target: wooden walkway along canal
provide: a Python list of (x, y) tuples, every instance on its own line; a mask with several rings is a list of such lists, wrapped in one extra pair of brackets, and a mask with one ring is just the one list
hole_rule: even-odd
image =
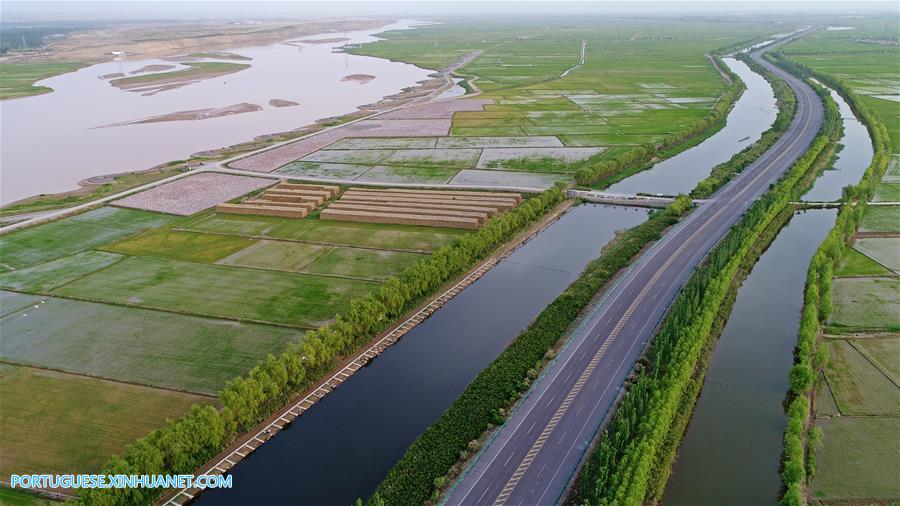
[[(395, 327), (324, 382), (319, 387), (290, 406), (282, 410), (280, 416), (260, 427), (242, 444), (223, 457), (207, 470), (195, 474), (224, 474), (301, 415), (308, 409), (397, 341), (405, 334), (430, 316), (459, 293), (489, 271), (505, 255), (488, 260), (403, 322)], [(200, 488), (179, 489), (160, 503), (166, 506), (181, 506), (189, 502), (202, 492)]]

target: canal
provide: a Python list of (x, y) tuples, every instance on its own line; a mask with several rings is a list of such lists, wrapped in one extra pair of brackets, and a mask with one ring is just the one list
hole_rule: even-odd
[(647, 209), (585, 204), (573, 208), (510, 255), (361, 370), (232, 470), (234, 489), (207, 491), (197, 499), (196, 504), (330, 504), (346, 506), (372, 493), (386, 473), (422, 431), (436, 420), (470, 383), (524, 328), (578, 276), (588, 262), (596, 258), (618, 230), (634, 227), (647, 219)]
[(831, 96), (838, 105), (843, 125), (843, 134), (838, 143), (843, 147), (837, 154), (833, 165), (819, 176), (810, 190), (801, 197), (804, 201), (831, 201), (840, 199), (843, 188), (848, 185), (858, 184), (864, 172), (871, 162), (874, 153), (868, 130), (856, 117), (847, 102), (834, 90), (830, 90)]
[[(322, 400), (289, 427), (230, 471), (234, 478), (234, 489), (207, 491), (194, 502), (201, 504), (284, 504), (293, 503), (346, 505), (371, 494), (409, 445), (460, 395), (469, 383), (572, 281), (615, 235), (615, 231), (632, 227), (646, 220), (647, 210), (600, 205), (579, 205), (534, 237), (409, 333), (404, 338)], [(774, 95), (768, 83), (737, 59), (724, 59), (748, 87), (729, 114), (726, 127), (697, 146), (611, 187), (609, 191), (675, 194), (689, 191), (716, 166), (758, 139), (773, 122), (777, 113)]]
[(788, 388), (788, 372), (793, 363), (793, 354), (802, 306), (807, 267), (814, 252), (833, 226), (837, 210), (799, 211), (780, 232), (769, 248), (760, 258), (740, 288), (727, 323), (712, 354), (705, 382), (681, 446), (663, 500), (665, 506), (738, 505), (777, 504), (781, 481), (778, 473), (782, 447), (782, 436), (787, 422), (781, 403)]
[(746, 89), (729, 113), (725, 127), (699, 144), (607, 188), (605, 192), (631, 194), (639, 193), (673, 195), (681, 193), (687, 194), (702, 180), (707, 177), (713, 167), (728, 160), (737, 153), (758, 140), (765, 131), (771, 127), (777, 115), (777, 105), (773, 90), (767, 81), (741, 61), (733, 58), (723, 58), (724, 63), (745, 83)]
[[(681, 446), (663, 501), (666, 506), (733, 504), (777, 504), (781, 485), (778, 472), (782, 450), (782, 438), (786, 423), (782, 402), (786, 391), (803, 299), (807, 267), (812, 255), (834, 224), (836, 209), (801, 212), (794, 216), (759, 260), (741, 287), (727, 323), (712, 355), (703, 388)], [(858, 183), (872, 159), (873, 150), (868, 131), (841, 96), (832, 90), (831, 95), (838, 105), (844, 128), (839, 142), (842, 146), (831, 168), (822, 173), (802, 198), (808, 201), (838, 201), (844, 186)]]

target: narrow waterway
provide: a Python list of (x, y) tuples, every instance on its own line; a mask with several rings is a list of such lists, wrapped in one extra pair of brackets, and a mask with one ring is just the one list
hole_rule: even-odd
[(871, 162), (874, 153), (868, 130), (856, 117), (849, 105), (836, 91), (830, 90), (832, 97), (838, 105), (843, 124), (843, 134), (839, 142), (842, 147), (838, 153), (832, 167), (823, 172), (816, 180), (813, 186), (802, 198), (807, 201), (831, 201), (840, 199), (844, 186), (858, 184), (864, 172)]
[(631, 194), (640, 193), (673, 195), (690, 192), (699, 182), (708, 176), (713, 167), (728, 160), (735, 154), (758, 140), (773, 123), (777, 115), (777, 106), (773, 90), (767, 81), (741, 61), (733, 58), (723, 58), (724, 63), (746, 84), (746, 90), (734, 105), (727, 118), (726, 126), (703, 142), (673, 157), (656, 164), (652, 168), (634, 175), (607, 188), (606, 192)]
[(788, 376), (800, 318), (807, 267), (814, 252), (834, 224), (836, 209), (798, 212), (759, 260), (740, 288), (729, 318), (712, 355), (704, 385), (680, 449), (663, 501), (666, 506), (762, 505), (777, 504), (781, 481), (778, 473), (782, 447), (782, 435), (787, 422), (781, 403), (788, 388)]
[(648, 218), (646, 209), (587, 204), (575, 207), (506, 258), (337, 389), (232, 470), (234, 489), (207, 491), (196, 500), (200, 504), (284, 504), (349, 505), (359, 497), (369, 496), (415, 438), (445, 410), (465, 388), (543, 309), (563, 291), (614, 236), (615, 231), (635, 226)]

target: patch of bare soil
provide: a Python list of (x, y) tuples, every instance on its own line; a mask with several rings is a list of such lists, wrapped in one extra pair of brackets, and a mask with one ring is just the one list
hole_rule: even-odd
[(122, 90), (154, 94), (158, 92), (181, 87), (186, 85), (205, 80), (220, 77), (247, 69), (251, 65), (235, 64), (228, 63), (227, 67), (205, 70), (199, 70), (195, 67), (166, 73), (169, 77), (160, 76), (151, 80), (143, 80), (136, 77), (111, 80), (111, 85)]
[(280, 107), (288, 107), (297, 106), (300, 104), (294, 101), (279, 99), (272, 99), (268, 102), (270, 106), (282, 108)]
[(120, 123), (103, 126), (117, 126), (175, 121), (195, 121), (257, 111), (262, 110), (262, 107), (256, 104), (246, 103), (241, 103), (219, 108), (211, 108), (181, 111)]
[(125, 77), (125, 74), (121, 73), (113, 73), (109, 74), (106, 74), (99, 77), (102, 79), (106, 79), (106, 80), (118, 78)]
[(92, 62), (109, 61), (114, 51), (123, 52), (128, 59), (158, 58), (243, 47), (256, 46), (297, 39), (323, 33), (361, 30), (382, 27), (394, 21), (383, 19), (330, 19), (326, 20), (272, 20), (250, 23), (184, 23), (121, 25), (105, 29), (71, 33), (48, 44), (39, 53), (17, 54), (4, 57), (4, 62), (53, 61), (81, 61)]
[(363, 84), (367, 83), (375, 79), (375, 76), (370, 75), (366, 74), (352, 74), (346, 76), (341, 79), (342, 82), (351, 81)]
[[(135, 71), (129, 72), (131, 75), (150, 72), (157, 72), (169, 70), (176, 67), (172, 65), (154, 64), (145, 66)], [(120, 77), (124, 74), (119, 74), (114, 77)], [(106, 76), (103, 77), (106, 78)]]
[(336, 38), (313, 39), (303, 40), (299, 40), (295, 42), (307, 44), (330, 44), (349, 41), (351, 39), (347, 38), (336, 37)]

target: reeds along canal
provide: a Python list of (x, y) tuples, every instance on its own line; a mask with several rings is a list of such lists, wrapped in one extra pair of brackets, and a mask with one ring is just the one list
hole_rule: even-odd
[(802, 196), (803, 200), (812, 202), (817, 201), (832, 201), (841, 199), (842, 190), (846, 185), (858, 184), (865, 170), (870, 164), (874, 153), (870, 136), (867, 129), (854, 114), (848, 103), (837, 93), (831, 89), (830, 94), (837, 104), (841, 115), (843, 126), (843, 134), (839, 141), (841, 147), (832, 166), (821, 174), (816, 180), (812, 188)]
[(782, 401), (788, 388), (788, 373), (793, 361), (793, 354), (802, 306), (807, 267), (816, 249), (834, 225), (836, 209), (801, 211), (796, 213), (760, 258), (740, 288), (726, 325), (711, 356), (704, 384), (682, 443), (663, 498), (664, 505), (754, 505), (777, 504), (781, 481), (778, 473), (782, 447), (782, 437), (786, 424)]
[(646, 209), (584, 204), (572, 209), (497, 264), (491, 270), (408, 333), (365, 368), (361, 370), (232, 470), (234, 489), (212, 490), (200, 494), (195, 504), (349, 504), (372, 493), (385, 474), (417, 436), (435, 420), (458, 397), (475, 376), (495, 358), (524, 328), (578, 276), (588, 262), (600, 255), (601, 249), (614, 237), (616, 231), (633, 227), (647, 219)]

